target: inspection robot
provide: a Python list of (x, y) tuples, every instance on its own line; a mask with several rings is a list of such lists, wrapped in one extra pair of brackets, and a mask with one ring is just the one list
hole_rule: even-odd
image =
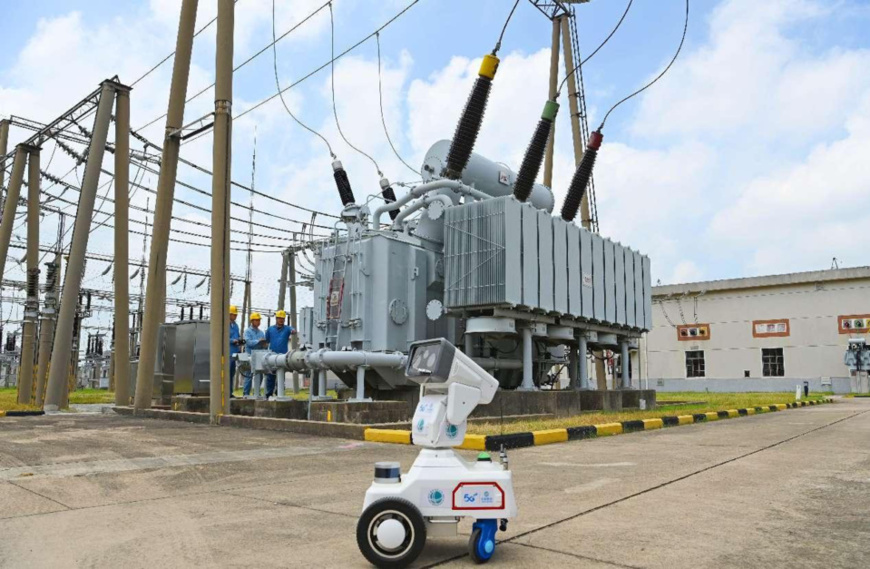
[(407, 378), (421, 385), (420, 398), (412, 422), (412, 443), (423, 448), (407, 474), (401, 474), (399, 462), (380, 462), (375, 464), (375, 480), (366, 493), (363, 511), (357, 526), (357, 542), (362, 553), (371, 563), (380, 568), (406, 567), (420, 555), (427, 537), (449, 537), (458, 535), (458, 523), (463, 516), (474, 520), (469, 546), (470, 555), (478, 563), (488, 562), (494, 552), (496, 531), (507, 529), (507, 520), (518, 515), (507, 458), (503, 448), (498, 461), (494, 462), (488, 453), (481, 452), (475, 461), (468, 461), (454, 452), (453, 448), (462, 444), (465, 437), (468, 417), (474, 408), (491, 402), (499, 386), (498, 381), (444, 338), (417, 342), (411, 345), (406, 366)]

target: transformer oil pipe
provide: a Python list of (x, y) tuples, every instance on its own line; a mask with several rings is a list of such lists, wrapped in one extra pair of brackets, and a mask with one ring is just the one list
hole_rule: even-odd
[(621, 353), (620, 359), (621, 375), (621, 383), (620, 387), (623, 389), (627, 389), (631, 388), (629, 353), (629, 344), (627, 339), (623, 339), (620, 343)]
[(292, 350), (285, 354), (279, 354), (269, 353), (264, 360), (264, 367), (274, 370), (280, 368), (299, 371), (314, 370), (331, 370), (337, 372), (342, 372), (355, 369), (360, 366), (394, 368), (401, 368), (405, 365), (406, 355), (399, 353), (389, 353), (358, 351), (341, 351), (322, 349), (318, 350)]
[[(115, 95), (115, 83), (106, 80), (102, 85), (84, 176), (81, 187), (78, 211), (76, 217), (64, 283), (51, 360), (45, 404), (45, 410), (54, 411), (68, 403), (68, 377), (70, 361), (70, 348), (73, 344), (73, 337), (82, 278), (84, 264), (97, 190)], [(153, 380), (149, 377), (147, 381), (151, 385)]]
[(376, 230), (380, 228), (380, 218), (383, 213), (399, 209), (413, 200), (433, 191), (440, 190), (452, 190), (465, 195), (469, 195), (479, 199), (489, 199), (491, 196), (467, 186), (460, 181), (441, 179), (418, 185), (401, 198), (394, 202), (380, 206), (375, 210), (370, 223), (370, 228)]
[(396, 217), (393, 223), (393, 229), (397, 230), (400, 229), (404, 221), (415, 212), (427, 206), (436, 201), (440, 201), (444, 206), (446, 208), (453, 206), (453, 202), (448, 196), (441, 194), (437, 195), (428, 195), (404, 208)]
[(188, 83), (198, 0), (182, 0), (168, 107), (152, 234), (152, 243), (148, 267), (144, 314), (140, 332), (140, 360), (138, 366), (134, 409), (141, 410), (151, 407), (158, 330), (165, 301), (164, 276), (179, 154), (180, 150), (180, 137), (169, 135), (182, 127)]
[(579, 389), (589, 389), (588, 364), (587, 349), (588, 351), (587, 341), (587, 337), (585, 333), (581, 331), (579, 338), (578, 346), (579, 382)]

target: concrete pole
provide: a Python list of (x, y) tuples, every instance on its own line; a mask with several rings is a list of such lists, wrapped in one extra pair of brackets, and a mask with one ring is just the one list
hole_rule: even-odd
[(282, 260), (281, 271), (279, 279), (279, 289), (277, 306), (278, 310), (285, 310), (285, 304), (287, 288), (288, 260), (289, 255), (292, 253), (288, 250), (282, 252)]
[(67, 373), (77, 308), (91, 223), (113, 105), (116, 84), (109, 81), (103, 81), (85, 170), (75, 222), (55, 335), (55, 340), (51, 359), (45, 405), (46, 411), (56, 411), (67, 398)]
[(115, 148), (115, 189), (114, 270), (115, 319), (113, 343), (115, 405), (125, 406), (130, 404), (130, 389), (129, 366), (130, 357), (129, 342), (129, 269), (128, 265), (129, 253), (129, 150), (130, 107), (129, 88), (118, 88), (116, 95)]
[[(579, 104), (575, 77), (574, 75), (567, 81), (571, 127), (575, 159), (575, 166), (580, 164), (584, 153), (582, 135), (580, 127)], [(568, 18), (564, 16), (561, 20), (563, 51), (566, 74), (570, 72), (575, 66)], [(591, 223), (587, 191), (583, 196), (581, 203), (581, 225), (590, 231)]]
[[(297, 313), (296, 278), (295, 251), (289, 251), (288, 256), (289, 286), (290, 292), (290, 322), (295, 332), (291, 337), (291, 349), (295, 350), (298, 349), (298, 328)], [(298, 394), (300, 389), (298, 372), (294, 371), (292, 375), (292, 381), (294, 394)]]
[(588, 354), (587, 337), (585, 332), (581, 332), (578, 345), (579, 381), (579, 389), (589, 389), (588, 364)]
[(13, 227), (15, 215), (20, 195), (20, 191), (23, 181), (25, 166), (27, 158), (27, 151), (23, 146), (17, 146), (15, 155), (4, 208), (2, 218), (0, 222), (0, 275), (5, 274), (5, 268)]
[(522, 328), (523, 368), (522, 386), (518, 389), (525, 391), (536, 391), (533, 378), (533, 353), (532, 330), (528, 327)]
[(215, 108), (213, 135), (211, 282), (210, 373), (210, 414), (212, 423), (216, 423), (221, 415), (229, 413), (229, 362), (228, 358), (229, 252), (229, 234), (228, 227), (231, 172), (232, 101), (234, 14), (234, 0), (218, 0), (216, 63)]
[(620, 358), (621, 378), (620, 387), (623, 389), (627, 389), (631, 388), (629, 356), (629, 345), (627, 337), (620, 340), (621, 353)]
[(5, 175), (6, 159), (5, 157), (8, 151), (8, 141), (9, 123), (8, 119), (2, 119), (0, 122), (0, 193), (5, 186)]
[(59, 267), (59, 261), (56, 257), (55, 262), (47, 263), (45, 297), (40, 328), (37, 368), (36, 393), (35, 406), (42, 407), (44, 403), (46, 386), (54, 336), (57, 313), (57, 286)]
[(40, 183), (40, 148), (31, 146), (26, 148), (29, 154), (28, 163), (27, 237), (26, 270), (26, 297), (23, 324), (21, 362), (18, 386), (18, 403), (23, 404), (30, 404), (35, 398), (33, 393), (35, 372), (34, 363), (37, 343), (37, 327), (39, 312), (39, 263)]
[[(553, 20), (550, 66), (549, 87), (549, 97), (551, 101), (555, 98), (558, 87), (559, 61), (560, 48), (559, 43), (560, 37), (561, 17)], [(554, 123), (551, 128), (546, 148), (545, 155), (543, 178), (543, 184), (548, 187), (552, 187), (552, 182), (555, 136), (556, 124)]]
[(157, 192), (144, 306), (140, 336), (140, 350), (134, 406), (137, 411), (151, 407), (158, 330), (165, 308), (165, 276), (167, 251), (180, 145), (180, 138), (169, 134), (183, 126), (183, 121), (198, 0), (182, 0), (166, 123), (165, 133)]

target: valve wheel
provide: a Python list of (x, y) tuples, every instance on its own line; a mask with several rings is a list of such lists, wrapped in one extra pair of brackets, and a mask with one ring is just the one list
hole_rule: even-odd
[(424, 520), (418, 509), (410, 502), (401, 498), (383, 498), (373, 503), (364, 511), (357, 524), (357, 541), (359, 549), (367, 560), (377, 567), (384, 569), (396, 569), (405, 567), (414, 561), (421, 553), (426, 540), (426, 528)]

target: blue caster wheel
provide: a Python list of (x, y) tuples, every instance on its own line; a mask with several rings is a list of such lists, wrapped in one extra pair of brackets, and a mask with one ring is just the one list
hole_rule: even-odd
[(486, 563), (491, 559), (494, 553), (496, 544), (495, 537), (498, 527), (498, 523), (496, 519), (477, 520), (473, 525), (473, 530), (469, 542), (469, 553), (473, 560), (478, 564)]

